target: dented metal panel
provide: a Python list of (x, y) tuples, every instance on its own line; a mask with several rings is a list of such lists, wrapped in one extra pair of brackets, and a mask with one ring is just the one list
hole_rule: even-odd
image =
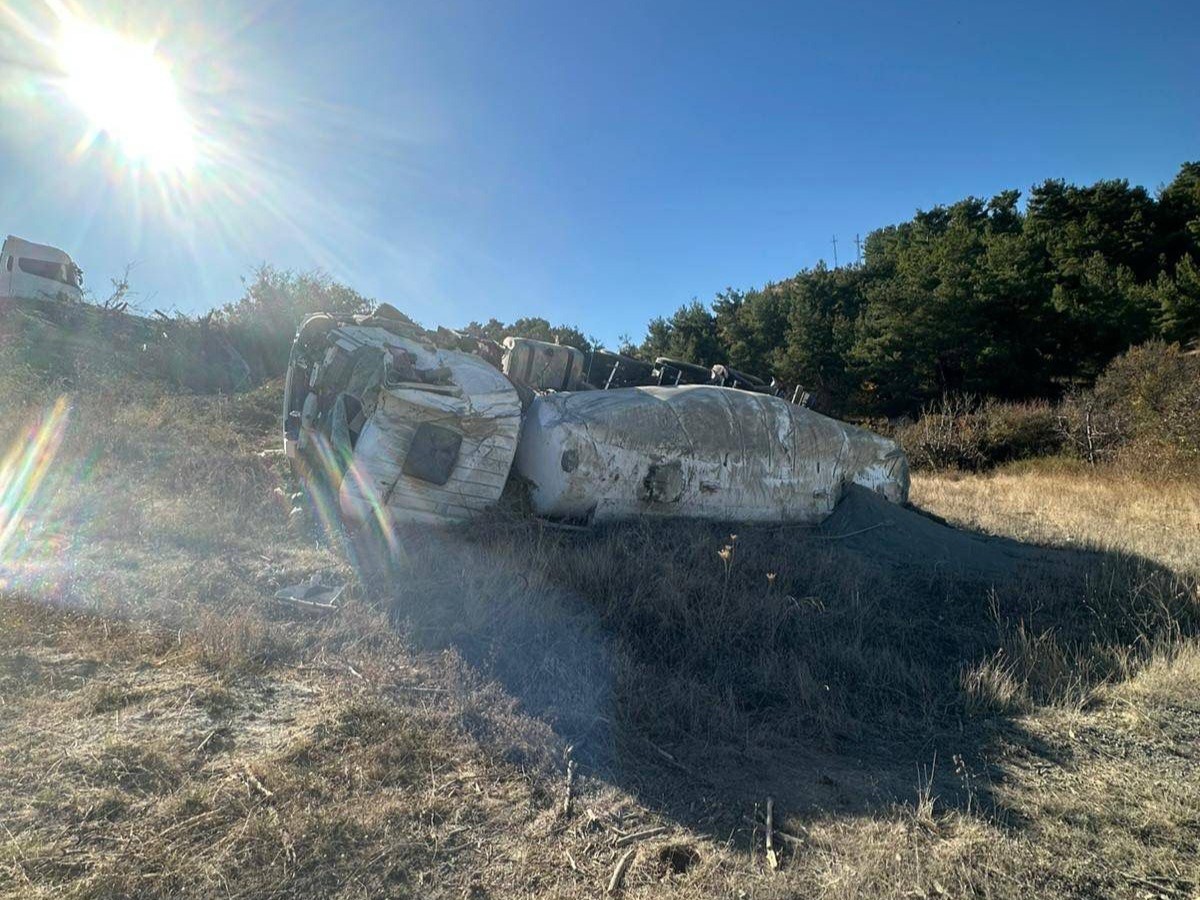
[[(515, 388), (503, 374), (478, 356), (435, 346), (376, 325), (342, 323), (330, 329), (306, 354), (316, 358), (308, 367), (306, 393), (301, 397), (288, 387), (288, 409), (298, 407), (299, 431), (294, 450), (308, 461), (305, 470), (339, 482), (334, 484), (342, 517), (350, 524), (389, 528), (402, 523), (444, 523), (466, 519), (497, 502), (507, 480), (520, 429), (521, 405)], [(297, 380), (300, 362), (294, 360), (288, 380)], [(355, 423), (343, 421), (353, 407)], [(301, 337), (312, 343), (302, 328)]]
[(513, 380), (537, 390), (550, 390), (561, 391), (578, 389), (583, 381), (584, 354), (576, 348), (537, 340), (510, 336), (504, 339), (503, 373)]
[[(367, 421), (356, 444), (350, 471), (343, 480), (339, 500), (343, 515), (354, 523), (368, 523), (377, 518), (380, 509), (392, 523), (417, 522), (433, 523), (466, 519), (497, 502), (508, 476), (520, 428), (520, 404), (511, 385), (492, 369), (501, 382), (484, 391), (453, 398), (416, 390), (384, 390), (373, 416)], [(461, 436), (455, 460), (441, 484), (407, 470), (406, 462), (421, 427), (428, 424)]]
[(847, 483), (859, 483), (901, 503), (908, 497), (907, 460), (894, 442), (771, 396), (713, 386), (639, 387), (616, 390), (542, 395), (536, 398), (527, 413), (515, 463), (516, 471), (531, 482), (532, 508), (541, 515), (598, 521), (644, 515), (679, 516), (730, 520), (820, 522), (833, 510)]

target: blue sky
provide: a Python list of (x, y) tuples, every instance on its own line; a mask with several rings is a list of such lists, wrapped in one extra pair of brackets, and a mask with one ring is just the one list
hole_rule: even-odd
[(10, 24), (1, 47), (0, 230), (60, 245), (73, 254), (98, 292), (130, 261), (140, 305), (196, 312), (239, 297), (242, 277), (261, 261), (296, 270), (321, 267), (367, 295), (388, 300), (428, 325), (535, 314), (576, 325), (610, 343), (623, 331), (640, 338), (648, 318), (725, 288), (759, 286), (831, 257), (834, 234), (842, 263), (853, 258), (853, 238), (933, 205), (1058, 177), (1078, 182), (1118, 176), (1153, 188), (1171, 179), (1181, 161), (1200, 158), (1200, 3), (920, 3), (571, 3), (555, 2), (321, 3), (135, 2), (75, 5), (73, 13), (156, 45), (171, 69), (205, 152), (194, 172), (169, 182), (127, 164), (104, 136), (80, 151), (89, 120), (60, 93), (28, 30), (52, 42), (55, 18), (40, 3), (3, 1)]

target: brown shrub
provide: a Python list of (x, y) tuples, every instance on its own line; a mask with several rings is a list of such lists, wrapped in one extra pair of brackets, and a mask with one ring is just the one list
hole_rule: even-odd
[(1094, 464), (1117, 463), (1139, 472), (1159, 474), (1200, 467), (1200, 354), (1183, 352), (1178, 345), (1153, 342), (1135, 347), (1113, 360), (1090, 390), (1072, 389), (1056, 405), (1045, 401), (1014, 403), (952, 395), (923, 410), (919, 420), (898, 426), (894, 432), (904, 447), (914, 469), (978, 471), (1011, 462), (1064, 453)]
[(1046, 402), (1006, 403), (994, 400), (977, 401), (971, 397), (947, 396), (940, 403), (926, 408), (917, 421), (900, 426), (895, 434), (909, 456), (910, 464), (916, 469), (938, 469), (953, 468), (974, 471), (990, 468), (1003, 463), (1059, 453), (1062, 443), (1054, 408)]
[(1091, 463), (1113, 463), (1144, 474), (1166, 474), (1200, 467), (1200, 355), (1185, 353), (1176, 345), (1153, 342), (1133, 348), (1113, 361), (1102, 374), (1092, 390), (1070, 392), (1058, 407), (1058, 426), (1065, 446), (1072, 454)]

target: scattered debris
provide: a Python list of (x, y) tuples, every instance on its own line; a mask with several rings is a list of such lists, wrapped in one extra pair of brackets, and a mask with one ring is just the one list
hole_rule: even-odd
[(627, 834), (617, 839), (614, 843), (615, 847), (625, 846), (635, 842), (667, 833), (670, 829), (665, 826), (658, 826)]
[(607, 885), (607, 892), (611, 894), (617, 892), (623, 884), (626, 875), (636, 853), (636, 848), (632, 848), (621, 856), (614, 869)]
[(344, 583), (334, 586), (323, 585), (315, 574), (306, 581), (280, 589), (275, 593), (274, 598), (291, 606), (306, 611), (328, 613), (338, 609), (338, 601), (348, 586)]

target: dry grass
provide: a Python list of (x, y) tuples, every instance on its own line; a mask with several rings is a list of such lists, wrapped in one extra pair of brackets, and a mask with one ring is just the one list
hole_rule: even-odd
[[(1198, 604), (1189, 584), (1151, 564), (1125, 556), (1031, 553), (1010, 564), (1005, 544), (989, 554), (1003, 565), (977, 580), (877, 553), (883, 546), (868, 537), (860, 546), (805, 529), (739, 528), (735, 539), (719, 525), (644, 523), (578, 533), (547, 530), (528, 522), (502, 520), (444, 534), (404, 536), (408, 560), (396, 572), (394, 613), (418, 647), (454, 649), (574, 743), (603, 758), (629, 734), (680, 745), (683, 756), (716, 744), (764, 747), (801, 740), (834, 751), (870, 738), (891, 745), (926, 742), (941, 729), (959, 729), (961, 716), (987, 708), (1012, 712), (1036, 702), (1079, 704), (1096, 685), (1136, 669), (1150, 647), (1196, 627)], [(911, 515), (932, 530), (920, 540), (901, 544), (919, 556), (947, 530)], [(889, 526), (902, 532), (910, 521)]]
[(1200, 573), (1200, 484), (1194, 479), (1149, 479), (1123, 475), (1118, 468), (1091, 470), (1084, 464), (1057, 460), (1008, 467), (980, 476), (921, 474), (913, 480), (912, 502), (963, 526), (1031, 542), (1133, 553), (1179, 570)]
[[(439, 538), (407, 536), (407, 566), (352, 590), (340, 612), (322, 619), (294, 615), (270, 600), (276, 586), (311, 575), (353, 576), (341, 546), (289, 523), (291, 485), (277, 458), (259, 454), (273, 443), (274, 390), (235, 399), (173, 397), (110, 383), (78, 396), (62, 451), (6, 554), (7, 590), (0, 617), (0, 892), (17, 897), (597, 896), (626, 848), (637, 848), (622, 891), (627, 897), (1179, 897), (1196, 892), (1200, 654), (1190, 636), (1194, 585), (1154, 565), (1196, 572), (1197, 496), (1193, 488), (1034, 468), (969, 478), (917, 478), (916, 502), (960, 523), (1029, 540), (1095, 545), (1117, 553), (1073, 567), (984, 583), (876, 558), (851, 543), (800, 530), (740, 529), (729, 565), (717, 552), (731, 542), (728, 528), (640, 525), (579, 536), (503, 519)], [(759, 817), (769, 795), (786, 838), (778, 872), (767, 866)], [(567, 747), (581, 763), (571, 813), (562, 811)], [(28, 408), (8, 411), (14, 422), (51, 398), (26, 392)]]

